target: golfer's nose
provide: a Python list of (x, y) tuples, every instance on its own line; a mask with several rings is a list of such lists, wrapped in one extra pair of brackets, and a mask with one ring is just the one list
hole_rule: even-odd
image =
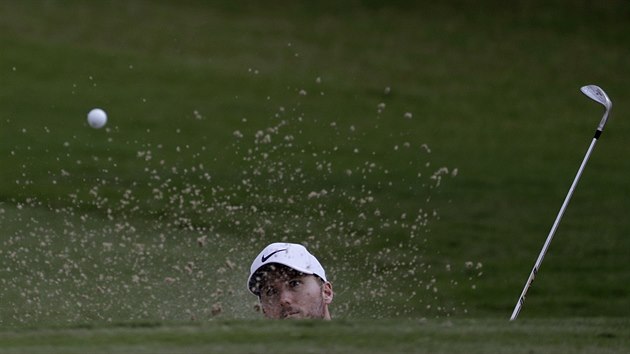
[(280, 291), (280, 303), (284, 305), (290, 305), (292, 302), (292, 296), (291, 292), (285, 289), (284, 289)]

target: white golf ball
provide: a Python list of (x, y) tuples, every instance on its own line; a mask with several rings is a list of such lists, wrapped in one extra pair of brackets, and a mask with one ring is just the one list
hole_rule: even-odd
[(105, 111), (99, 108), (95, 108), (90, 111), (87, 116), (87, 120), (89, 125), (93, 128), (97, 129), (101, 128), (106, 125), (107, 119), (107, 115)]

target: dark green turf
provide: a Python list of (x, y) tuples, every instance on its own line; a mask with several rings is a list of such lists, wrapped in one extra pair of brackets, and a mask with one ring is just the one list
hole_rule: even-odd
[[(272, 4), (146, 1), (124, 3), (69, 1), (0, 2), (0, 326), (4, 328), (146, 321), (199, 321), (259, 318), (253, 308), (256, 301), (244, 287), (251, 258), (268, 243), (283, 240), (306, 243), (326, 266), (335, 287), (334, 317), (348, 321), (376, 318), (433, 319), (508, 318), (604, 110), (579, 92), (580, 85), (598, 84), (608, 92), (614, 105), (610, 121), (584, 173), (522, 312), (523, 318), (547, 318), (595, 317), (628, 318), (630, 271), (627, 260), (630, 202), (629, 121), (626, 114), (630, 96), (627, 74), (630, 5), (623, 1), (485, 2), (473, 5), (460, 1), (418, 3), (365, 1), (339, 3), (276, 2)], [(91, 130), (84, 121), (88, 110), (102, 106), (111, 119), (104, 130)]]

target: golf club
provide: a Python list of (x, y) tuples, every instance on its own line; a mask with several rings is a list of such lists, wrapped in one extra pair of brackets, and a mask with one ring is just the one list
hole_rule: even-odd
[(579, 168), (571, 186), (568, 192), (547, 238), (518, 300), (511, 316), (510, 321), (515, 320), (521, 311), (526, 295), (536, 276), (546, 253), (561, 219), (570, 200), (586, 164), (599, 137), (600, 137), (606, 123), (612, 106), (612, 102), (601, 88), (595, 85), (581, 86), (581, 90), (586, 96), (603, 105), (606, 109), (584, 158)]

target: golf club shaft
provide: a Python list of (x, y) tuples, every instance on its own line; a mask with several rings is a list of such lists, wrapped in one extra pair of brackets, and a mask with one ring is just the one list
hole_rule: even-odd
[(588, 161), (598, 139), (601, 134), (601, 130), (598, 129), (593, 139), (579, 168), (571, 186), (568, 192), (547, 238), (531, 272), (522, 292), (517, 302), (510, 319), (511, 321), (516, 319), (519, 314), (524, 303), (525, 297), (537, 274), (558, 226), (568, 204), (579, 180), (586, 164)]

